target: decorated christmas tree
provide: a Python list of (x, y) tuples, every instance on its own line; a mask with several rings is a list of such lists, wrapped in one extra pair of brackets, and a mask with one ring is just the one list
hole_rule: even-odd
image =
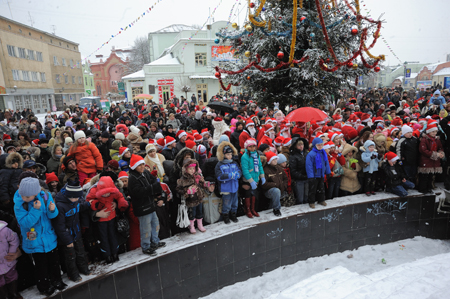
[(282, 105), (317, 106), (323, 103), (327, 95), (336, 95), (339, 89), (353, 87), (360, 76), (380, 71), (379, 62), (385, 59), (383, 55), (375, 56), (369, 52), (379, 37), (382, 22), (361, 14), (359, 1), (341, 0), (262, 0), (248, 3), (248, 21), (240, 31), (236, 23), (232, 24), (233, 30), (223, 29), (217, 36), (216, 43), (230, 43), (237, 56), (241, 58), (240, 62), (227, 64), (222, 68), (216, 67), (216, 75), (225, 90), (229, 90), (232, 85), (239, 85), (250, 92), (258, 102), (271, 106), (277, 101)]

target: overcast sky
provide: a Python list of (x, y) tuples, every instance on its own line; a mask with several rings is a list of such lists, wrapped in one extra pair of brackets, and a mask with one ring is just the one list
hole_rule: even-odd
[[(172, 24), (201, 25), (208, 19), (209, 7), (212, 11), (222, 0), (163, 0), (154, 5), (157, 1), (128, 0), (124, 1), (110, 0), (72, 0), (66, 1), (44, 0), (0, 0), (0, 15), (30, 25), (30, 14), (36, 28), (52, 33), (54, 25), (57, 35), (80, 44), (80, 50), (84, 58), (99, 47), (122, 28), (133, 21), (153, 5), (154, 9), (134, 25), (109, 42), (109, 47), (102, 49), (103, 54), (108, 54), (111, 45), (118, 47), (132, 45), (135, 38), (157, 30)], [(411, 61), (430, 62), (445, 61), (446, 54), (450, 54), (449, 16), (450, 8), (450, 0), (430, 0), (426, 1), (410, 0), (366, 0), (362, 2), (364, 15), (370, 9), (370, 16), (375, 19), (384, 13), (382, 19), (386, 21), (381, 32), (401, 61)], [(236, 6), (231, 20), (237, 22), (237, 7), (241, 8), (240, 19), (242, 24), (246, 14), (244, 7), (246, 0), (223, 0), (214, 14), (214, 20), (228, 20), (233, 3), (242, 3)], [(392, 65), (398, 64), (398, 60), (393, 56), (385, 44), (380, 40), (371, 53), (376, 54), (386, 54), (386, 63)]]

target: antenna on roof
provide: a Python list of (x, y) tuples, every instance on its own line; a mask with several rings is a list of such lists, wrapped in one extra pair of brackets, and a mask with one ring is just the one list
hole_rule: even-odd
[(11, 1), (7, 0), (7, 2), (11, 16), (11, 19), (14, 20), (11, 9), (10, 4), (10, 2)]
[(29, 19), (31, 27), (35, 27), (32, 25), (34, 25), (34, 21), (29, 11), (28, 10), (29, 18)]
[(52, 34), (55, 35), (56, 27), (56, 25), (51, 25), (52, 30)]

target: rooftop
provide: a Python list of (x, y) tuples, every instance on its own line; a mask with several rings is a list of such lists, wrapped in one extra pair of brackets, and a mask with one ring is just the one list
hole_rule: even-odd
[(181, 65), (179, 61), (176, 57), (172, 57), (171, 53), (166, 55), (146, 65), (152, 66), (167, 65)]
[(198, 29), (191, 26), (180, 24), (175, 24), (168, 26), (156, 31), (150, 33), (175, 33), (180, 32), (184, 30), (198, 30)]
[(140, 70), (140, 71), (134, 73), (126, 76), (122, 77), (122, 81), (124, 79), (136, 79), (145, 78), (145, 74), (144, 70)]
[(437, 76), (450, 75), (450, 67), (446, 67), (448, 68), (444, 68), (437, 72), (438, 73), (433, 74), (433, 76)]

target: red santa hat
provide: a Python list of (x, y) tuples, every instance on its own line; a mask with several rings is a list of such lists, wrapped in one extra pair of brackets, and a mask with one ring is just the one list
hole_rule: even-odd
[(290, 146), (292, 142), (292, 138), (285, 138), (282, 145), (286, 147)]
[(195, 141), (190, 140), (186, 140), (185, 144), (187, 148), (192, 149), (193, 149), (194, 145), (195, 147), (196, 145)]
[(361, 116), (361, 122), (369, 122), (371, 119), (370, 115), (366, 113), (363, 113)]
[(282, 145), (284, 141), (284, 137), (283, 136), (280, 136), (276, 137), (274, 141), (274, 145), (279, 146), (281, 146)]
[(435, 119), (428, 119), (427, 123), (427, 127), (433, 124), (436, 124), (437, 126), (437, 120)]
[(266, 133), (274, 129), (274, 127), (270, 124), (265, 124), (264, 127), (264, 129)]
[(205, 128), (201, 130), (201, 135), (204, 136), (205, 134), (209, 134), (209, 132), (207, 128)]
[(3, 141), (8, 142), (8, 141), (12, 141), (11, 137), (9, 136), (11, 135), (5, 134), (3, 136)]
[(176, 138), (180, 139), (185, 136), (187, 136), (187, 133), (183, 130), (179, 130), (176, 134)]
[(270, 151), (269, 151), (265, 153), (265, 155), (267, 159), (267, 164), (270, 164), (274, 159), (278, 159), (278, 156), (274, 153)]
[(391, 162), (393, 162), (400, 159), (399, 158), (395, 153), (389, 151), (389, 152), (386, 153), (384, 157), (386, 159)]
[(391, 126), (392, 125), (397, 127), (401, 127), (403, 123), (401, 119), (402, 118), (396, 117), (392, 120)]
[(286, 131), (290, 130), (288, 129), (290, 128), (285, 125), (281, 125), (280, 129), (280, 133)]
[(330, 141), (326, 143), (323, 147), (323, 149), (330, 149), (333, 144), (334, 147), (334, 143)]
[(130, 168), (133, 170), (135, 170), (139, 165), (144, 164), (145, 164), (144, 160), (141, 156), (133, 154), (131, 157), (130, 162)]
[(213, 119), (215, 120), (213, 121), (220, 122), (223, 120), (223, 119), (219, 117), (217, 117)]
[(380, 122), (384, 122), (383, 118), (381, 116), (379, 117), (375, 117), (373, 120), (374, 123)]
[(250, 119), (248, 119), (245, 124), (246, 127), (250, 126), (254, 126), (256, 124)]
[(395, 131), (399, 131), (399, 128), (398, 127), (394, 127), (390, 130), (389, 135), (392, 136), (392, 135)]
[(428, 134), (434, 131), (438, 131), (437, 125), (433, 123), (433, 124), (427, 126), (426, 133)]
[(359, 119), (355, 114), (353, 114), (349, 117), (348, 122), (350, 122), (352, 124), (356, 124)]
[(340, 115), (337, 114), (333, 115), (333, 120), (336, 122), (341, 122), (343, 121), (343, 117)]
[(247, 149), (249, 146), (254, 145), (256, 146), (257, 144), (256, 140), (254, 138), (250, 138), (246, 140), (244, 144), (244, 148)]
[(165, 144), (165, 139), (163, 138), (161, 138), (157, 140), (156, 144), (162, 148), (164, 148)]
[(32, 144), (33, 146), (37, 146), (39, 143), (39, 139), (34, 139), (33, 141), (32, 139)]
[(124, 154), (128, 151), (129, 151), (129, 148), (127, 147), (120, 147), (119, 150), (119, 157), (122, 158)]
[(203, 140), (203, 136), (199, 134), (195, 134), (194, 137), (194, 141), (197, 142), (202, 142)]
[(334, 132), (330, 132), (328, 133), (328, 137), (332, 142), (338, 135), (338, 134)]
[(335, 123), (335, 125), (334, 125), (332, 130), (338, 132), (340, 132), (342, 128), (342, 127), (341, 123)]
[(95, 117), (94, 122), (99, 122), (101, 120), (97, 118), (96, 119)]
[(118, 176), (118, 179), (124, 178), (128, 178), (128, 174), (124, 171), (121, 171)]
[(176, 140), (174, 138), (170, 136), (166, 136), (165, 141), (165, 146), (167, 146), (171, 144), (176, 142)]

